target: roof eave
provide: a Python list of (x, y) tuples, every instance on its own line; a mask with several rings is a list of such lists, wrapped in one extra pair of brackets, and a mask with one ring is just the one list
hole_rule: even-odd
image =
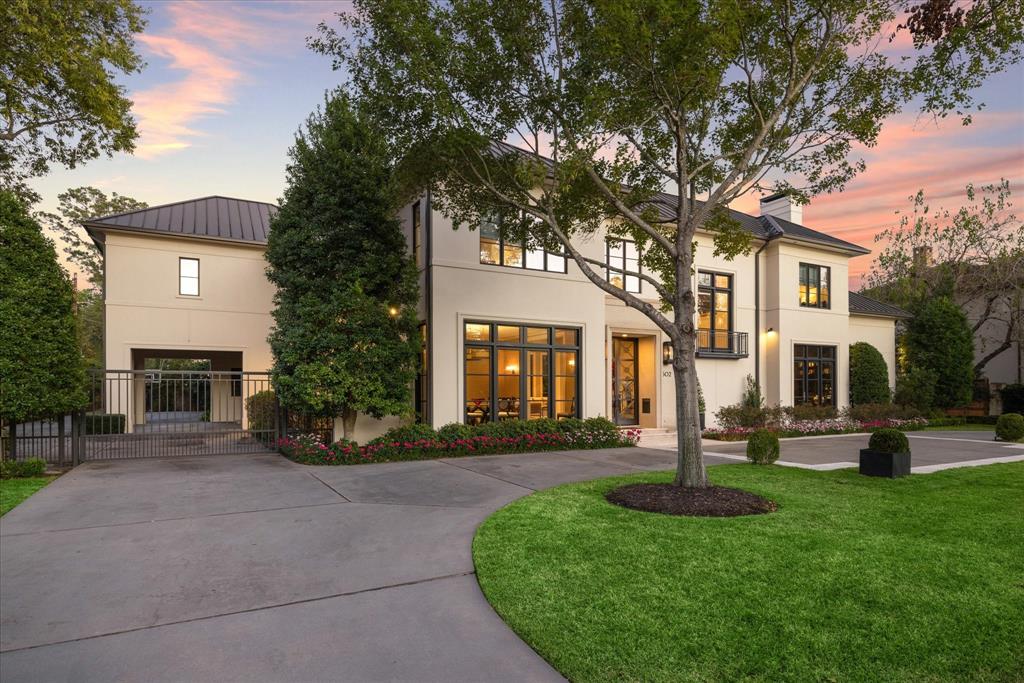
[(191, 239), (221, 243), (265, 249), (267, 245), (266, 241), (261, 241), (182, 233), (173, 233), (156, 230), (134, 228), (125, 226), (117, 226), (91, 221), (82, 221), (82, 226), (88, 231), (95, 230), (116, 232), (126, 234), (178, 239)]
[(912, 318), (913, 316), (904, 313), (898, 314), (889, 314), (869, 312), (855, 311), (850, 310), (848, 315), (855, 316), (879, 318), (890, 320), (903, 320)]

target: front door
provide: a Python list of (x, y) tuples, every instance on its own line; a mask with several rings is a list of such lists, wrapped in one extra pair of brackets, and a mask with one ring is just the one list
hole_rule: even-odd
[(639, 424), (638, 413), (638, 391), (637, 370), (638, 338), (612, 338), (612, 365), (613, 417), (615, 423), (619, 425), (635, 425)]

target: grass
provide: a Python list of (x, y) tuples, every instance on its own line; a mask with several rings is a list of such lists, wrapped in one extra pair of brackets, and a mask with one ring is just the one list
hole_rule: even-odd
[(0, 479), (0, 516), (4, 515), (47, 484), (55, 478), (51, 476), (38, 477)]
[(976, 424), (969, 423), (965, 424), (948, 426), (929, 426), (924, 428), (923, 431), (983, 431), (994, 432), (994, 425)]
[(861, 477), (851, 470), (826, 472), (736, 464), (709, 468), (714, 483), (751, 490), (778, 502), (780, 511), (768, 515), (720, 519), (671, 517), (618, 508), (605, 501), (603, 493), (623, 483), (670, 480), (668, 473), (646, 473), (558, 487), (526, 497), (493, 514), (479, 529), (473, 548), (478, 579), (487, 598), (508, 624), (562, 674), (575, 681), (1024, 681), (1024, 463), (958, 469), (894, 480)]

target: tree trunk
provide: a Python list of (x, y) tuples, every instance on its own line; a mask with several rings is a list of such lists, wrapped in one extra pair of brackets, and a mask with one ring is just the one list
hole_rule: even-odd
[(344, 408), (341, 416), (342, 420), (343, 438), (350, 441), (354, 440), (355, 426), (358, 413), (355, 409)]
[(692, 334), (684, 334), (682, 340), (673, 343), (674, 349), (673, 367), (675, 384), (675, 390), (677, 437), (677, 470), (674, 483), (678, 486), (698, 488), (708, 487), (708, 483), (702, 452), (695, 358), (695, 340)]

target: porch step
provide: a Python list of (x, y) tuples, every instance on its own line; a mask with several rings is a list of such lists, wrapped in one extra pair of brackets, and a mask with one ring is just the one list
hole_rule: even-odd
[(652, 428), (650, 429), (641, 429), (638, 446), (650, 448), (676, 448), (677, 436), (676, 430), (665, 428)]

